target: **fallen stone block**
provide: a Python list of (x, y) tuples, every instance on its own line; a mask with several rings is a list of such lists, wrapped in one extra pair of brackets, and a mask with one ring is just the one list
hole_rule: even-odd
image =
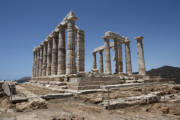
[(69, 97), (72, 97), (74, 95), (71, 93), (63, 93), (59, 94), (51, 94), (39, 96), (42, 98), (47, 100), (52, 99), (57, 99)]

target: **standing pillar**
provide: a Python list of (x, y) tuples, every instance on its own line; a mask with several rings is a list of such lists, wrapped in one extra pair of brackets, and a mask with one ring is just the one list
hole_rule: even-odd
[(107, 74), (111, 74), (112, 73), (111, 68), (111, 61), (110, 50), (109, 39), (105, 38), (104, 39), (104, 44), (105, 58), (105, 73)]
[(47, 42), (47, 65), (46, 76), (50, 76), (51, 74), (51, 62), (52, 50), (52, 46), (51, 41), (52, 43), (51, 37)]
[(58, 70), (57, 74), (60, 75), (62, 75), (66, 73), (66, 55), (65, 40), (65, 28), (63, 27), (59, 29), (59, 35), (58, 42), (59, 40), (58, 45)]
[(103, 61), (103, 50), (100, 50), (99, 53), (99, 72), (102, 73), (104, 72)]
[(37, 71), (37, 49), (35, 47), (35, 52), (34, 53), (35, 57), (34, 64), (34, 77), (38, 76), (36, 75)]
[(42, 76), (42, 67), (43, 63), (42, 65), (43, 61), (43, 46), (44, 45), (40, 44), (40, 48), (38, 49), (40, 49), (40, 53), (39, 66), (39, 76)]
[(77, 19), (71, 11), (68, 18), (67, 27), (67, 63), (66, 70), (66, 74), (75, 74), (76, 72), (75, 52), (75, 31), (74, 33), (75, 25), (74, 26), (75, 22)]
[(35, 63), (37, 63), (36, 67), (37, 65), (36, 70), (36, 77), (39, 77), (39, 67), (40, 55), (40, 50), (38, 45), (37, 50), (37, 62)]
[(36, 52), (34, 48), (33, 53), (33, 60), (32, 73), (32, 77), (35, 77), (35, 56)]
[(51, 70), (51, 75), (57, 75), (57, 40), (55, 36), (53, 36), (52, 41), (52, 57)]
[(44, 41), (43, 44), (43, 65), (42, 76), (46, 76), (47, 62), (47, 41)]
[(131, 57), (130, 44), (130, 40), (127, 39), (129, 38), (125, 38), (125, 49), (126, 63), (126, 72), (129, 76), (130, 75), (132, 74), (132, 70)]
[(119, 70), (119, 74), (123, 74), (123, 64), (122, 51), (122, 41), (120, 39), (118, 42), (118, 56), (119, 68), (118, 72)]
[(136, 37), (135, 40), (137, 40), (137, 48), (138, 58), (139, 72), (140, 75), (145, 75), (146, 73), (145, 67), (144, 54), (143, 45), (142, 40), (145, 38), (142, 36), (138, 36), (140, 37)]
[(115, 58), (115, 73), (119, 73), (119, 65), (118, 52), (118, 40), (116, 39), (114, 39), (114, 44)]
[(94, 52), (92, 53), (93, 57), (93, 70), (96, 70), (97, 69), (96, 58), (96, 52)]
[(85, 52), (84, 45), (84, 31), (83, 30), (79, 30), (78, 28), (77, 33), (77, 72), (84, 72), (84, 56)]

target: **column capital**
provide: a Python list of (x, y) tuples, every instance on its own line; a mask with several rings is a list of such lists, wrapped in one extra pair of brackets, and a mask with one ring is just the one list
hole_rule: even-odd
[(129, 44), (131, 41), (126, 37), (124, 42), (125, 44)]
[(77, 21), (78, 19), (75, 15), (73, 11), (71, 11), (67, 14), (66, 19), (69, 21), (73, 20), (71, 21)]
[(143, 40), (145, 38), (143, 36), (139, 36), (134, 39), (138, 41), (140, 40)]

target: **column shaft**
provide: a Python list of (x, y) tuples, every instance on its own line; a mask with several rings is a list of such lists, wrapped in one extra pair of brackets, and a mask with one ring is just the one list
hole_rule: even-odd
[(118, 70), (121, 75), (123, 72), (123, 63), (122, 50), (122, 42), (120, 41), (118, 41), (118, 45), (119, 43), (118, 48), (118, 56), (119, 66), (119, 70)]
[(80, 30), (77, 30), (77, 59), (76, 57), (77, 61), (77, 72), (84, 72), (84, 60), (85, 60), (84, 56), (85, 52), (84, 45), (84, 31)]
[(96, 52), (94, 52), (92, 53), (93, 59), (93, 70), (97, 69), (96, 58)]
[(99, 51), (99, 72), (102, 73), (104, 72), (103, 61), (103, 51), (101, 51), (103, 50)]
[(33, 51), (33, 60), (32, 73), (32, 77), (35, 77), (35, 51)]
[(118, 52), (118, 40), (115, 39), (114, 41), (114, 45), (115, 57), (115, 73), (119, 73), (119, 65)]
[(145, 75), (146, 73), (145, 67), (144, 54), (143, 46), (142, 39), (137, 39), (137, 46), (138, 54), (138, 58), (139, 72), (140, 75)]
[(67, 27), (67, 63), (66, 70), (66, 74), (75, 74), (76, 72), (75, 57), (75, 41), (74, 26), (74, 20), (70, 20), (72, 19), (68, 20)]
[(47, 53), (47, 65), (46, 76), (50, 76), (51, 74), (51, 60), (52, 52), (52, 48), (51, 41), (53, 40), (48, 40), (48, 44), (47, 42), (48, 46)]
[(111, 68), (111, 59), (110, 50), (109, 39), (106, 39), (105, 37), (104, 41), (104, 45), (105, 57), (105, 73), (107, 74), (111, 74), (112, 73)]
[(40, 53), (39, 46), (37, 49), (37, 62), (35, 63), (37, 63), (36, 67), (37, 65), (36, 70), (36, 77), (39, 77), (39, 62), (40, 58), (39, 60), (40, 56), (39, 57)]
[(43, 49), (43, 65), (42, 76), (46, 76), (47, 62), (47, 44), (48, 43), (44, 42)]
[(43, 48), (41, 44), (40, 47), (40, 53), (39, 66), (39, 76), (42, 76), (42, 69), (43, 57)]
[(65, 39), (65, 28), (60, 28), (59, 32), (59, 36), (58, 41), (59, 39), (58, 46), (58, 70), (57, 74), (60, 75), (62, 75), (66, 73), (66, 54)]
[(131, 41), (125, 43), (125, 49), (126, 63), (126, 72), (129, 76), (130, 75), (132, 74), (132, 70), (131, 57), (130, 46), (130, 42)]
[(51, 73), (52, 71), (51, 75), (57, 75), (57, 41), (56, 37), (53, 37), (52, 40), (52, 58), (51, 69)]

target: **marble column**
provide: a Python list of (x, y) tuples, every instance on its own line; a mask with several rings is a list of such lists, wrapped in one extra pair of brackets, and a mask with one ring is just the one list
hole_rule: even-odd
[(139, 72), (140, 75), (145, 75), (146, 73), (145, 66), (144, 53), (142, 40), (145, 38), (142, 36), (138, 36), (140, 37), (136, 37), (135, 40), (137, 40), (137, 50), (138, 58)]
[(60, 28), (59, 29), (59, 35), (58, 42), (59, 40), (58, 45), (58, 72), (57, 73), (58, 75), (62, 75), (66, 73), (66, 54), (65, 39), (65, 29), (66, 28), (62, 27)]
[(99, 53), (99, 72), (102, 73), (104, 72), (103, 61), (103, 50), (100, 50)]
[(76, 72), (75, 57), (75, 31), (74, 33), (75, 25), (75, 20), (73, 19), (69, 19), (67, 25), (67, 61), (66, 70), (66, 74), (75, 74)]
[(37, 53), (37, 60), (36, 64), (37, 62), (36, 69), (36, 77), (39, 77), (39, 62), (40, 56), (39, 57), (40, 53), (39, 45), (36, 49), (37, 51), (36, 55)]
[(107, 74), (111, 74), (112, 73), (111, 68), (111, 59), (110, 50), (109, 39), (108, 38), (104, 38), (104, 47), (105, 61), (105, 73)]
[(120, 39), (118, 42), (118, 54), (119, 68), (118, 72), (119, 70), (119, 74), (123, 74), (123, 63), (122, 50), (122, 41)]
[(43, 65), (42, 76), (46, 76), (47, 62), (47, 41), (44, 41), (43, 44)]
[(47, 65), (46, 76), (50, 76), (51, 74), (51, 63), (52, 49), (52, 41), (50, 37), (47, 42)]
[(130, 44), (130, 40), (127, 39), (129, 38), (125, 38), (125, 50), (126, 64), (126, 72), (129, 76), (130, 75), (132, 74), (132, 70), (131, 57)]
[(43, 46), (44, 45), (40, 44), (40, 53), (39, 66), (39, 76), (42, 76), (42, 71), (43, 59)]
[(57, 37), (55, 36), (53, 36), (52, 41), (52, 57), (51, 70), (51, 75), (57, 75)]
[(114, 44), (115, 58), (115, 72), (116, 74), (119, 73), (119, 65), (118, 52), (118, 40), (116, 39), (114, 39)]
[(84, 56), (85, 52), (84, 43), (84, 31), (83, 30), (79, 30), (78, 28), (77, 33), (77, 59), (76, 57), (77, 63), (76, 62), (77, 66), (77, 72), (84, 72), (84, 60), (85, 60)]
[(96, 70), (97, 69), (96, 58), (96, 52), (94, 52), (92, 53), (93, 59), (93, 70)]
[(33, 53), (33, 60), (32, 73), (32, 77), (35, 77), (35, 60), (36, 52), (34, 48)]

